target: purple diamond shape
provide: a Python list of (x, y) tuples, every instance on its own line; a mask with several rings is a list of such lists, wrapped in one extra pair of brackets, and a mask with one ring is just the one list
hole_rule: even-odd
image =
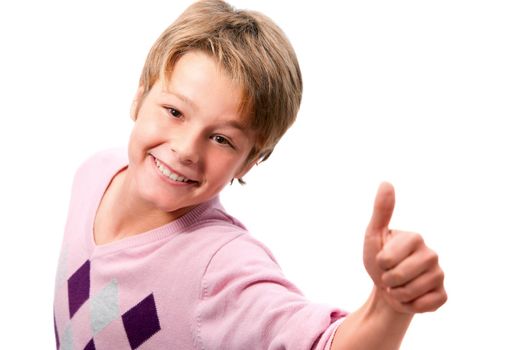
[(68, 288), (69, 306), (70, 318), (74, 317), (73, 316), (89, 297), (90, 283), (90, 262), (88, 259), (68, 280)]
[(96, 350), (94, 342), (94, 339), (92, 338), (89, 343), (85, 346), (84, 350)]
[(135, 306), (122, 315), (123, 324), (130, 344), (132, 349), (136, 349), (143, 343), (161, 329), (156, 309), (155, 301), (152, 293)]

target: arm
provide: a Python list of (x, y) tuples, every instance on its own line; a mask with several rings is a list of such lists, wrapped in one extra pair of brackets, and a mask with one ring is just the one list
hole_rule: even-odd
[(325, 304), (313, 303), (302, 295), (299, 289), (286, 278), (269, 250), (263, 245), (248, 234), (242, 234), (220, 247), (213, 255), (207, 266), (203, 276), (201, 294), (195, 310), (194, 327), (199, 349), (239, 349), (262, 350), (303, 349), (328, 349), (330, 337), (333, 332), (332, 324), (347, 315), (343, 311)]
[(434, 311), (446, 302), (447, 296), (443, 285), (444, 274), (439, 265), (437, 254), (427, 247), (419, 234), (401, 231), (393, 231), (388, 228), (395, 204), (395, 196), (393, 187), (386, 183), (381, 185), (376, 197), (373, 214), (365, 236), (363, 260), (366, 269), (374, 283), (374, 288), (367, 302), (357, 311), (348, 317), (339, 327), (335, 334), (332, 344), (331, 350), (360, 349), (388, 350), (398, 349), (414, 314), (423, 312)]
[(396, 312), (387, 305), (382, 298), (378, 296), (379, 291), (375, 287), (367, 302), (358, 310), (348, 316), (345, 320), (338, 328), (336, 332), (332, 343), (331, 350), (344, 350), (348, 349), (357, 350), (366, 349), (383, 350), (398, 349), (409, 325), (412, 319), (413, 315)]

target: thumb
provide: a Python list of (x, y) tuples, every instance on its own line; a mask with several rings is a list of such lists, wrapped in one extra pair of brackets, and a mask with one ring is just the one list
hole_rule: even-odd
[(391, 183), (386, 182), (382, 182), (379, 187), (376, 196), (372, 216), (367, 229), (367, 235), (372, 234), (380, 234), (387, 230), (392, 216), (395, 204), (395, 193), (394, 188)]

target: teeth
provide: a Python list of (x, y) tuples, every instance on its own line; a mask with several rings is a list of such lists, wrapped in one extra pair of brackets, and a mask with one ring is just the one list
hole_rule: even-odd
[(166, 168), (156, 159), (155, 160), (156, 164), (159, 169), (163, 174), (171, 179), (171, 180), (181, 182), (187, 182), (190, 180), (188, 179), (177, 175), (171, 172)]

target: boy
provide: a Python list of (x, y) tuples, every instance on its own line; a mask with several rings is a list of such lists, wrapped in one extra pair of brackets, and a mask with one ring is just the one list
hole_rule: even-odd
[(293, 49), (277, 26), (262, 14), (235, 10), (220, 0), (209, 0), (193, 4), (165, 31), (153, 46), (146, 61), (131, 112), (135, 125), (130, 138), (127, 154), (118, 149), (100, 152), (85, 162), (76, 172), (56, 283), (54, 314), (57, 349), (394, 349), (398, 347), (414, 313), (435, 310), (446, 301), (442, 272), (435, 255), (417, 234), (390, 230), (388, 226), (394, 206), (394, 193), (391, 184), (382, 184), (379, 188), (372, 217), (365, 236), (364, 264), (375, 285), (370, 297), (361, 309), (348, 316), (341, 310), (309, 302), (283, 275), (270, 252), (248, 234), (242, 224), (225, 212), (218, 199), (220, 190), (235, 178), (240, 181), (253, 165), (268, 158), (277, 142), (294, 120), (298, 110), (302, 91), (301, 73)]

